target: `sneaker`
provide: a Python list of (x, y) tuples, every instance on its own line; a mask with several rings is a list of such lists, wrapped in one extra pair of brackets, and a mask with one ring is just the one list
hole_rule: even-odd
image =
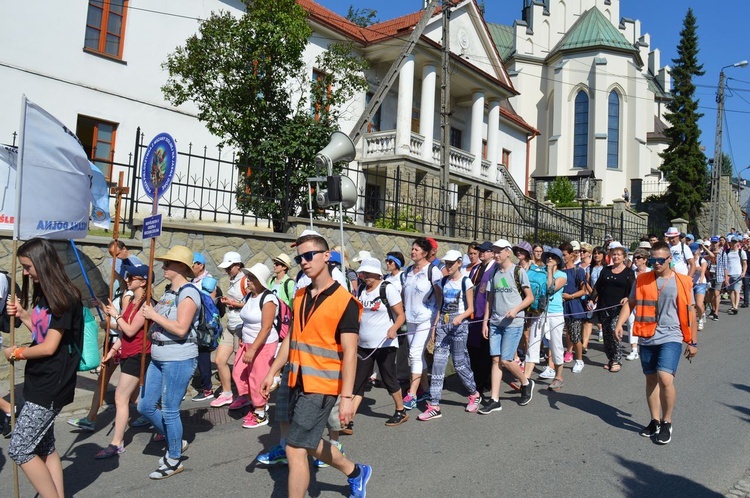
[(212, 390), (200, 390), (192, 399), (193, 402), (198, 402), (207, 400), (212, 399), (214, 398), (214, 394)]
[(555, 377), (555, 370), (547, 366), (543, 372), (539, 374), (539, 377), (545, 379), (551, 379)]
[(533, 396), (533, 390), (535, 386), (534, 381), (529, 379), (527, 385), (521, 387), (522, 395), (519, 404), (522, 406), (526, 406), (531, 400)]
[(247, 414), (244, 418), (242, 427), (250, 429), (264, 426), (268, 424), (268, 417), (266, 412), (263, 416), (253, 411)]
[(360, 471), (359, 475), (354, 478), (349, 478), (348, 482), (350, 486), (350, 498), (366, 498), (366, 486), (372, 475), (372, 470), (371, 466), (362, 464), (355, 464)]
[[(11, 414), (0, 415), (0, 433), (4, 437), (9, 437), (11, 430)], [(5, 436), (7, 432), (8, 436)]]
[(90, 421), (85, 417), (82, 418), (66, 420), (68, 424), (75, 427), (87, 432), (91, 432), (95, 431), (95, 422)]
[(604, 341), (603, 333), (600, 332), (598, 336), (598, 341), (599, 343), (603, 343)]
[(130, 423), (130, 427), (133, 428), (147, 427), (151, 425), (151, 423), (149, 419), (142, 415)]
[(427, 401), (427, 402), (431, 401), (431, 396), (429, 392), (427, 391), (423, 391), (420, 389), (418, 389), (416, 399), (417, 403), (424, 402), (422, 401)]
[(664, 445), (664, 444), (668, 444), (671, 440), (672, 430), (672, 423), (662, 421), (659, 426), (659, 430), (656, 436), (656, 443)]
[(404, 409), (409, 410), (416, 408), (417, 404), (417, 400), (416, 399), (411, 393), (407, 393), (407, 394), (403, 399)]
[(159, 480), (167, 478), (179, 473), (181, 473), (184, 469), (183, 465), (180, 462), (173, 466), (164, 460), (160, 460), (160, 466), (156, 470), (149, 475), (149, 479)]
[(718, 315), (714, 312), (710, 314), (709, 313), (709, 318), (713, 320), (714, 321), (718, 321)]
[[(326, 468), (330, 467), (330, 465), (321, 460), (317, 459), (314, 460), (314, 465), (318, 468)], [(345, 456), (346, 456), (344, 451), (343, 446), (339, 441), (330, 441), (331, 445), (333, 445), (337, 447), (344, 457)]]
[(109, 444), (107, 447), (101, 450), (95, 455), (95, 459), (103, 459), (113, 457), (118, 455), (124, 452), (124, 448), (122, 445), (118, 446), (117, 445)]
[(566, 351), (564, 354), (564, 363), (568, 363), (572, 361), (573, 361), (573, 353), (570, 351)]
[(639, 432), (639, 435), (643, 437), (651, 437), (655, 435), (659, 432), (660, 426), (659, 421), (655, 419), (652, 419), (648, 426), (647, 426)]
[(481, 394), (477, 393), (473, 395), (468, 396), (468, 403), (466, 407), (465, 406), (465, 411), (470, 413), (474, 413), (478, 410), (481, 399)]
[(354, 432), (353, 427), (353, 421), (352, 421), (347, 424), (341, 427), (341, 431), (340, 429), (341, 434), (348, 435), (353, 435)]
[(425, 421), (433, 419), (441, 418), (442, 414), (439, 406), (433, 406), (428, 403), (427, 406), (426, 411), (421, 414), (417, 417), (420, 421)]
[(580, 373), (583, 369), (585, 365), (583, 361), (581, 360), (576, 360), (572, 370), (573, 373)]
[(502, 409), (501, 400), (496, 400), (491, 399), (486, 403), (480, 408), (479, 407), (478, 413), (481, 414), (486, 415), (496, 411), (501, 411)]
[(388, 419), (385, 423), (386, 426), (392, 427), (400, 425), (410, 419), (404, 408), (404, 410), (399, 411), (395, 411), (394, 415)]
[(626, 360), (631, 361), (639, 359), (639, 354), (638, 352), (634, 350), (625, 357)]
[(564, 385), (564, 381), (561, 379), (554, 379), (552, 383), (548, 386), (548, 390), (556, 392), (560, 391)]
[(697, 329), (698, 331), (702, 331), (704, 329), (705, 319), (705, 315), (699, 319), (697, 325)]
[(244, 396), (239, 396), (230, 404), (229, 409), (230, 410), (237, 410), (245, 407), (251, 404), (250, 400), (248, 399), (246, 395), (242, 395)]
[(728, 310), (728, 314), (733, 315), (739, 314), (737, 308), (731, 308)]
[(267, 453), (262, 453), (256, 458), (257, 462), (261, 464), (270, 466), (280, 464), (286, 464), (288, 463), (286, 455), (285, 448), (280, 445), (276, 445)]
[(221, 407), (227, 405), (231, 405), (233, 401), (233, 396), (232, 392), (222, 392), (221, 394), (212, 401), (211, 400), (210, 406), (216, 408)]

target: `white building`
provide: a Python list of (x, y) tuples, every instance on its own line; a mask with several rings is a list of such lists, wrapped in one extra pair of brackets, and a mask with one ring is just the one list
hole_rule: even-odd
[[(176, 140), (181, 154), (191, 149), (197, 157), (180, 156), (173, 187), (199, 185), (225, 188), (230, 193), (212, 202), (236, 213), (231, 197), (238, 173), (231, 165), (233, 151), (216, 149), (217, 141), (196, 118), (196, 109), (189, 103), (176, 108), (165, 100), (160, 89), (168, 77), (161, 65), (172, 51), (198, 30), (199, 20), (220, 9), (240, 15), (245, 4), (231, 0), (184, 1), (172, 0), (92, 0), (88, 2), (11, 2), (0, 7), (5, 28), (0, 31), (0, 79), (3, 90), (0, 94), (0, 143), (10, 143), (19, 129), (21, 97), (23, 93), (74, 130), (94, 161), (115, 181), (119, 170), (126, 170), (136, 147), (136, 130), (140, 127), (145, 143), (160, 132), (169, 132)], [(518, 94), (505, 70), (493, 40), (473, 0), (466, 0), (455, 7), (451, 24), (452, 69), (451, 168), (455, 183), (496, 185), (511, 178), (524, 190), (532, 167), (527, 152), (537, 131), (516, 113), (508, 100)], [(404, 164), (430, 172), (439, 171), (439, 111), (441, 17), (435, 14), (401, 73), (397, 85), (386, 98), (367, 135), (359, 142), (357, 160), (363, 171), (373, 166)], [(358, 53), (372, 64), (368, 77), (373, 92), (423, 13), (419, 12), (362, 29), (311, 0), (297, 0), (308, 13), (313, 32), (305, 55), (309, 77), (313, 78), (315, 58), (333, 41), (352, 40)], [(365, 106), (370, 93), (357, 95), (343, 114), (341, 130), (349, 133)], [(227, 161), (213, 166), (213, 173), (205, 173), (199, 162), (202, 155)], [(195, 194), (182, 192), (185, 206), (195, 200)]]
[(650, 35), (641, 33), (640, 21), (621, 17), (619, 0), (523, 0), (522, 17), (511, 26), (489, 24), (489, 28), (515, 86), (522, 93), (511, 100), (517, 111), (542, 133), (531, 149), (531, 161), (534, 166), (532, 188), (543, 199), (545, 184), (557, 177), (568, 177), (578, 185), (580, 197), (591, 197), (605, 204), (623, 196), (623, 188), (631, 188), (633, 201), (639, 200), (641, 187), (651, 194), (655, 186), (661, 190), (667, 185), (659, 180), (660, 154), (667, 146), (663, 116), (671, 87), (669, 67), (661, 65), (659, 50), (651, 47)]

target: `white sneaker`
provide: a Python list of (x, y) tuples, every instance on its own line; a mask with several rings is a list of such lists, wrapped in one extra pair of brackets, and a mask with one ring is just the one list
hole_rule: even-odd
[(639, 355), (637, 351), (633, 351), (625, 357), (626, 360), (631, 361), (638, 359), (639, 359)]
[(705, 315), (698, 320), (697, 326), (697, 330), (699, 331), (702, 331), (704, 327), (705, 319)]
[(540, 378), (547, 379), (551, 379), (555, 377), (555, 370), (554, 370), (548, 366), (547, 366), (543, 372), (539, 375)]
[(583, 370), (584, 366), (585, 366), (583, 361), (581, 360), (576, 360), (572, 370), (573, 373), (579, 373)]
[(598, 336), (598, 341), (599, 343), (603, 343), (604, 341), (603, 332), (600, 332)]

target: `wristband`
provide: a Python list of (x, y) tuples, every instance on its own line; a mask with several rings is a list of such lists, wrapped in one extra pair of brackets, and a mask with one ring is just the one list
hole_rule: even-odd
[(123, 315), (119, 314), (114, 317), (115, 322), (116, 322), (120, 319), (123, 317), (121, 316)]
[(341, 398), (353, 399), (355, 397), (352, 395), (340, 395)]
[(693, 347), (697, 347), (698, 344), (695, 342), (691, 342), (689, 343), (688, 344), (688, 345)]
[(27, 359), (23, 356), (24, 347), (19, 347), (15, 348), (11, 356), (11, 359), (15, 361), (16, 360), (23, 360)]

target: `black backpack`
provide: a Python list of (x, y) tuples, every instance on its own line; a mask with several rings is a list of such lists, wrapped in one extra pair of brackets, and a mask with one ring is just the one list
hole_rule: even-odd
[[(7, 297), (10, 296), (10, 291), (12, 287), (12, 278), (8, 273), (4, 272), (0, 272), (6, 277), (7, 283), (8, 294), (3, 302), (3, 306), (2, 311), (0, 315), (0, 332), (6, 333), (10, 333), (10, 318), (5, 311), (5, 304), (7, 301)], [(22, 323), (20, 318), (16, 317), (15, 320), (15, 328), (21, 327)], [(16, 289), (15, 295), (20, 297), (21, 291), (19, 286), (16, 282), (15, 291)]]

